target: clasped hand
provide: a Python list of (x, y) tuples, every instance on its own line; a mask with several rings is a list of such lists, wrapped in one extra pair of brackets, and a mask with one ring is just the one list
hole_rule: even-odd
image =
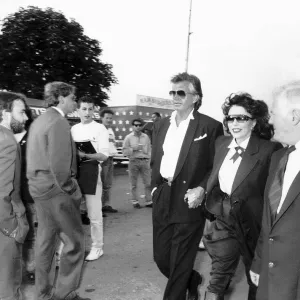
[(205, 194), (205, 190), (201, 187), (200, 186), (192, 189), (188, 189), (184, 197), (184, 200), (188, 203), (188, 207), (191, 208), (197, 208), (202, 202), (204, 198)]

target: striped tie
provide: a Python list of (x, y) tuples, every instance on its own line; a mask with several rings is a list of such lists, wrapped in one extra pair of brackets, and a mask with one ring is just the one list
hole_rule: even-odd
[(282, 193), (283, 180), (286, 167), (288, 160), (289, 154), (295, 150), (295, 146), (292, 146), (288, 148), (287, 149), (283, 156), (280, 160), (272, 183), (268, 194), (270, 204), (271, 214), (272, 223), (273, 223), (276, 217), (278, 207), (281, 199)]

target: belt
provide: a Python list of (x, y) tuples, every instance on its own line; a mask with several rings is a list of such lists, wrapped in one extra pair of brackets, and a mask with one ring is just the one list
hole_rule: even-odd
[(131, 158), (134, 159), (145, 160), (149, 160), (149, 158)]

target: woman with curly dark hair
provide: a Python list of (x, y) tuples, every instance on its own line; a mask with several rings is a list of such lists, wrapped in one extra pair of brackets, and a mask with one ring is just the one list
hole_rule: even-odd
[(283, 146), (270, 140), (273, 135), (273, 127), (268, 123), (269, 117), (268, 107), (263, 101), (255, 100), (247, 93), (241, 94), (231, 94), (225, 101), (222, 107), (224, 115), (224, 125), (230, 136), (221, 136), (216, 141), (216, 150), (213, 169), (207, 185), (206, 207), (210, 221), (207, 221), (204, 233), (204, 242), (207, 250), (212, 259), (211, 277), (205, 297), (206, 300), (223, 300), (226, 291), (235, 272), (241, 255), (245, 266), (249, 287), (248, 300), (255, 300), (256, 288), (251, 281), (249, 273), (257, 240), (260, 232), (263, 206), (263, 195), (268, 173), (271, 154)]

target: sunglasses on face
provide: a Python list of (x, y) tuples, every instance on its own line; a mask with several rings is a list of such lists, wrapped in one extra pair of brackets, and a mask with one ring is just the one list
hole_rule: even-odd
[(186, 97), (187, 94), (193, 94), (191, 93), (185, 92), (184, 90), (180, 90), (176, 91), (171, 90), (169, 93), (170, 96), (174, 97), (176, 95), (182, 98)]
[(132, 124), (136, 127), (142, 127), (142, 124)]
[(250, 120), (252, 120), (254, 119), (250, 117), (245, 115), (227, 115), (226, 117), (225, 115), (225, 120), (229, 123), (233, 123), (235, 119), (238, 123), (244, 123)]

